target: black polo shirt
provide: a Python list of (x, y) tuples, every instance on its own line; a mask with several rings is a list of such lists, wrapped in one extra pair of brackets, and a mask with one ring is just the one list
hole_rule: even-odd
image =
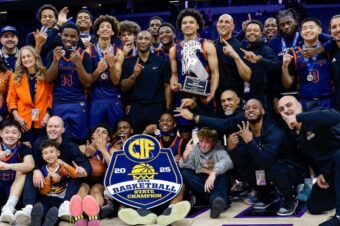
[(331, 64), (333, 80), (335, 81), (335, 109), (339, 111), (340, 113), (340, 48), (338, 45), (333, 53), (333, 57), (331, 59)]
[[(218, 39), (214, 41), (214, 43), (216, 50), (218, 59), (219, 73), (219, 84), (216, 95), (216, 99), (219, 99), (222, 92), (228, 89), (235, 91), (239, 97), (243, 96), (244, 83), (238, 72), (236, 64), (234, 60), (223, 52), (223, 47), (226, 45)], [(244, 54), (240, 49), (242, 46), (239, 41), (232, 37), (231, 39), (227, 40), (228, 42), (239, 55), (243, 60)]]
[[(144, 67), (141, 73), (137, 78), (133, 86), (130, 91), (131, 95), (131, 103), (146, 104), (152, 104), (165, 103), (164, 85), (170, 83), (170, 65), (163, 58), (151, 53), (145, 63), (141, 58), (139, 61)], [(125, 60), (123, 65), (122, 76), (121, 80), (129, 78), (132, 75), (138, 56), (135, 56)]]

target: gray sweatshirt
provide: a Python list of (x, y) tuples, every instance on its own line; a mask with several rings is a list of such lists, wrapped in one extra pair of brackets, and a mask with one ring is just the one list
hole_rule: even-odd
[(194, 170), (197, 174), (202, 172), (202, 168), (207, 168), (207, 166), (217, 174), (215, 175), (220, 175), (233, 168), (233, 163), (224, 147), (221, 144), (217, 143), (216, 144), (212, 150), (205, 154), (200, 151), (199, 144), (196, 145), (186, 161), (181, 158), (179, 163), (179, 167), (182, 168), (186, 168)]

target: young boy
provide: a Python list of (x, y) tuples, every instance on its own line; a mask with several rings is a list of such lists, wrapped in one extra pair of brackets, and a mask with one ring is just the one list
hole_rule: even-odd
[(31, 214), (31, 219), (33, 224), (34, 221), (34, 225), (41, 225), (41, 221), (43, 214), (47, 212), (45, 220), (43, 225), (55, 225), (58, 219), (58, 210), (59, 206), (63, 203), (69, 177), (76, 178), (78, 177), (76, 169), (63, 161), (59, 158), (60, 154), (59, 145), (55, 140), (47, 139), (42, 142), (40, 146), (41, 154), (42, 158), (48, 164), (41, 166), (41, 171), (44, 177), (44, 182), (43, 186), (39, 190), (40, 195), (38, 198), (38, 202), (33, 208)]
[(225, 172), (233, 168), (233, 164), (227, 152), (221, 144), (217, 142), (218, 138), (217, 131), (204, 126), (198, 133), (199, 143), (195, 145), (188, 144), (187, 147), (182, 156), (179, 163), (184, 183), (188, 188), (192, 190), (196, 197), (203, 197), (207, 200), (210, 200), (211, 209), (210, 218), (218, 218), (223, 210), (229, 206), (230, 204), (228, 196), (228, 192), (230, 184), (230, 175)]
[(14, 217), (15, 207), (21, 195), (24, 186), (25, 178), (25, 174), (33, 170), (34, 166), (34, 161), (30, 149), (24, 145), (18, 142), (21, 136), (20, 127), (19, 123), (13, 120), (6, 120), (1, 123), (0, 128), (0, 136), (2, 140), (0, 148), (0, 206), (3, 205), (5, 200), (7, 199), (7, 201), (3, 207), (1, 212), (0, 221), (11, 223), (14, 221)]

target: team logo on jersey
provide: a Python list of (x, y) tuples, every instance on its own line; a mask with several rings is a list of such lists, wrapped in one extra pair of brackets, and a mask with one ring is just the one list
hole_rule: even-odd
[(182, 184), (182, 178), (173, 156), (171, 149), (161, 149), (158, 141), (154, 137), (147, 135), (135, 135), (127, 140), (124, 145), (122, 151), (114, 151), (104, 179), (104, 185), (113, 198), (122, 203), (137, 208), (144, 208), (149, 209), (160, 205), (173, 199), (180, 191)]

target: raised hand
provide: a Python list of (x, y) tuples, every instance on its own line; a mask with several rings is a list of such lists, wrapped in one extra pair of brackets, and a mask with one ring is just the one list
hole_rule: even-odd
[(80, 50), (72, 50), (70, 56), (70, 58), (71, 62), (77, 66), (77, 65), (81, 65), (82, 64), (81, 55), (79, 51)]
[(63, 24), (67, 23), (68, 19), (67, 20), (67, 15), (69, 11), (68, 7), (64, 7), (63, 9), (59, 11), (57, 24), (60, 26), (65, 25)]
[(140, 59), (138, 56), (136, 63), (134, 67), (133, 74), (133, 75), (136, 79), (141, 73), (144, 68), (145, 67), (141, 64), (140, 63)]
[(195, 146), (193, 142), (193, 139), (190, 139), (186, 146), (185, 151), (184, 151), (182, 156), (183, 160), (185, 160), (186, 161), (189, 157), (192, 151), (194, 150)]
[(132, 43), (133, 42), (129, 41), (125, 43), (123, 47), (123, 50), (124, 56), (128, 56), (128, 55), (132, 49), (133, 47)]
[(249, 128), (249, 124), (248, 120), (247, 122), (242, 121), (242, 126), (240, 125), (238, 125), (239, 130), (240, 129), (239, 133), (243, 140), (246, 144), (252, 141), (253, 139), (253, 135), (252, 130), (251, 132)]
[(227, 41), (223, 39), (223, 41), (225, 45), (223, 48), (223, 52), (224, 54), (229, 56), (234, 59), (238, 57), (239, 56), (235, 50), (233, 48)]
[(284, 53), (283, 58), (283, 62), (282, 66), (285, 68), (289, 68), (288, 67), (293, 58), (293, 56), (289, 54), (289, 50), (286, 50)]
[(193, 120), (193, 113), (192, 113), (186, 108), (177, 108), (173, 111), (177, 113), (177, 114), (174, 115), (174, 117), (178, 117), (180, 116), (188, 120)]
[(53, 60), (56, 62), (58, 62), (60, 58), (64, 55), (65, 51), (66, 50), (63, 50), (61, 46), (58, 46), (54, 49), (53, 54)]
[(116, 61), (116, 57), (114, 55), (114, 51), (112, 47), (111, 46), (108, 50), (107, 48), (106, 54), (106, 58), (107, 62), (108, 63), (110, 67), (114, 66), (114, 65)]
[(245, 32), (247, 24), (252, 20), (251, 15), (249, 12), (248, 15), (247, 20), (243, 21), (242, 24), (242, 30)]

